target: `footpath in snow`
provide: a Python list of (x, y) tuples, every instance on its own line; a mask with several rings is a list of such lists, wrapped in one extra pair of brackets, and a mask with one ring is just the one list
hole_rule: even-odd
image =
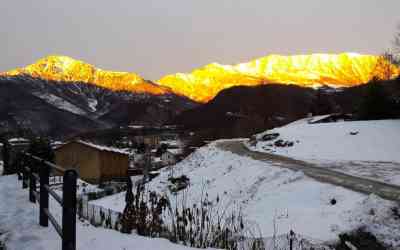
[[(38, 223), (39, 219), (39, 206), (29, 202), (27, 189), (22, 189), (20, 183), (15, 175), (11, 176), (0, 176), (0, 242), (5, 242), (7, 250), (50, 250), (61, 249), (61, 240), (55, 230), (50, 223), (48, 228), (41, 227)], [(77, 219), (77, 249), (82, 250), (109, 250), (113, 249), (136, 250), (157, 250), (161, 249), (170, 250), (191, 249), (180, 245), (174, 244), (164, 239), (147, 238), (133, 234), (123, 234), (112, 230), (94, 227), (85, 222), (81, 222)], [(55, 200), (50, 200), (50, 210), (60, 220), (61, 210)]]
[[(255, 136), (257, 140), (255, 144), (248, 143), (249, 149), (257, 151), (271, 153), (285, 156), (314, 163), (321, 167), (331, 168), (336, 171), (342, 172), (353, 175), (377, 180), (393, 184), (400, 185), (400, 120), (351, 121), (314, 124), (309, 124), (306, 118), (276, 129), (266, 131)], [(279, 140), (284, 143), (289, 143), (293, 146), (288, 146), (280, 147), (276, 145)], [(274, 137), (274, 133), (277, 137), (270, 140), (266, 137)]]
[[(168, 186), (172, 183), (168, 180), (171, 173), (171, 169), (163, 169), (158, 177), (154, 179), (147, 185), (148, 189), (169, 195), (172, 201), (180, 202), (185, 194), (186, 205), (197, 204), (206, 193), (210, 199), (215, 205), (219, 199), (218, 205), (221, 209), (230, 208), (241, 208), (247, 223), (259, 227), (263, 237), (269, 237), (286, 234), (291, 230), (309, 239), (315, 239), (319, 241), (327, 241), (336, 240), (339, 233), (349, 231), (363, 226), (383, 241), (389, 244), (400, 246), (400, 239), (395, 235), (400, 235), (400, 225), (393, 217), (392, 209), (396, 204), (379, 198), (375, 196), (368, 196), (339, 187), (318, 182), (306, 176), (302, 173), (269, 165), (264, 162), (253, 160), (247, 157), (240, 156), (218, 149), (214, 142), (209, 145), (201, 148), (184, 160), (173, 167), (174, 177), (185, 175), (190, 179), (190, 184), (185, 191), (181, 191), (175, 196), (170, 192)], [(92, 202), (98, 205), (117, 211), (123, 211), (125, 193), (121, 193)], [(335, 205), (331, 203), (332, 199), (336, 201)]]

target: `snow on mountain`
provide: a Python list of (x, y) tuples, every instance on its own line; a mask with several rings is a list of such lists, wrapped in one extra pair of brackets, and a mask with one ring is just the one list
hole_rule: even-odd
[[(31, 129), (35, 132), (56, 136), (71, 135), (80, 132), (91, 130), (122, 126), (126, 126), (132, 123), (137, 123), (143, 125), (161, 125), (171, 120), (182, 111), (199, 105), (186, 98), (172, 94), (164, 95), (153, 95), (149, 93), (138, 93), (119, 91), (115, 91), (90, 84), (75, 82), (68, 83), (41, 79), (23, 75), (16, 76), (0, 76), (0, 87), (2, 91), (0, 98), (0, 131), (27, 128)], [(57, 121), (53, 119), (57, 113)], [(71, 124), (75, 120), (82, 121)], [(165, 102), (166, 98), (170, 102)]]
[(92, 98), (88, 98), (88, 105), (93, 112), (97, 111), (98, 100), (97, 102), (97, 100)]
[[(275, 235), (283, 235), (292, 230), (308, 239), (316, 239), (324, 241), (328, 241), (337, 239), (338, 234), (365, 225), (367, 220), (379, 235), (380, 239), (386, 242), (392, 242), (394, 237), (392, 232), (400, 232), (400, 227), (395, 223), (387, 223), (390, 212), (390, 208), (394, 203), (385, 201), (375, 196), (368, 196), (339, 187), (319, 182), (306, 176), (301, 171), (297, 172), (271, 165), (267, 163), (236, 155), (218, 148), (217, 141), (199, 149), (187, 158), (172, 168), (162, 170), (159, 176), (154, 179), (147, 185), (148, 189), (169, 195), (172, 202), (179, 203), (182, 199), (186, 200), (187, 205), (196, 204), (206, 195), (220, 209), (236, 209), (241, 208), (248, 224), (259, 227), (263, 236), (269, 238)], [(125, 192), (91, 202), (98, 205), (117, 211), (122, 211), (125, 205)], [(180, 192), (176, 197), (170, 193), (168, 186), (171, 172), (176, 177), (186, 175), (190, 180), (190, 184), (184, 193)], [(373, 209), (381, 209), (382, 213), (376, 216), (362, 210), (366, 205)], [(330, 199), (334, 199), (338, 202), (331, 206)], [(395, 243), (400, 247), (400, 240)], [(216, 202), (218, 196), (220, 202)]]
[(60, 109), (62, 109), (70, 112), (75, 114), (82, 115), (87, 115), (87, 112), (86, 112), (80, 108), (69, 102), (57, 96), (52, 94), (34, 93), (32, 93), (36, 96), (44, 100), (48, 103)]
[[(324, 117), (312, 117), (299, 120), (285, 126), (266, 131), (256, 135), (257, 141), (255, 145), (248, 145), (251, 150), (265, 152), (282, 155), (315, 163), (322, 167), (328, 167), (338, 171), (358, 176), (370, 178), (394, 184), (400, 185), (400, 120), (349, 121), (328, 123), (319, 123), (311, 124), (308, 122), (323, 118)], [(275, 145), (278, 140), (285, 142), (292, 142), (293, 146), (280, 147)], [(276, 133), (280, 135), (272, 140), (265, 140), (266, 136)]]

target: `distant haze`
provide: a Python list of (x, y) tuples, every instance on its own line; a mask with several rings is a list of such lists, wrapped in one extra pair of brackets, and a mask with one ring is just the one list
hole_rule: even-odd
[(276, 0), (142, 0), (98, 0), (94, 1), (70, 0), (66, 1), (42, 0), (2, 0), (0, 20), (0, 72), (29, 64), (40, 58), (50, 54), (61, 54), (85, 61), (104, 69), (136, 72), (148, 79), (156, 80), (165, 74), (190, 71), (194, 68), (216, 61), (220, 63), (229, 64), (243, 62), (269, 54), (294, 54), (354, 52), (369, 54), (379, 54), (389, 47), (397, 24), (400, 20), (400, 0)]

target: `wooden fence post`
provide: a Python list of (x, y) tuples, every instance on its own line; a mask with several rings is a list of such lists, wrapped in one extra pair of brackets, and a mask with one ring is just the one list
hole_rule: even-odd
[(63, 181), (63, 204), (62, 227), (62, 250), (76, 250), (76, 194), (77, 174), (75, 170), (66, 170), (64, 174)]
[(21, 171), (22, 173), (22, 188), (24, 189), (28, 188), (27, 182), (28, 178), (26, 169), (24, 168), (26, 168), (28, 164), (28, 160), (25, 154), (23, 158), (24, 159)]
[(34, 171), (32, 167), (30, 168), (29, 177), (29, 198), (30, 202), (35, 203), (36, 201), (35, 197), (36, 185), (36, 178), (34, 176)]
[(40, 166), (40, 218), (39, 216), (40, 225), (46, 227), (48, 226), (48, 217), (45, 211), (46, 209), (48, 212), (49, 204), (49, 191), (48, 193), (47, 187), (49, 187), (49, 175), (50, 169), (48, 165), (46, 164), (44, 160), (42, 160)]

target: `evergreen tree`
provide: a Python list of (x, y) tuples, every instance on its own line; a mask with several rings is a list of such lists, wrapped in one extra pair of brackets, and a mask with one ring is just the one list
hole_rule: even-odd
[(359, 118), (365, 120), (369, 120), (384, 119), (391, 118), (392, 104), (381, 83), (377, 81), (372, 81), (374, 82), (369, 83), (367, 87), (367, 91), (365, 96), (361, 104), (359, 111)]
[(146, 151), (146, 144), (145, 143), (141, 143), (138, 145), (137, 152), (140, 154), (144, 154)]
[(33, 138), (30, 143), (28, 150), (29, 153), (36, 156), (48, 161), (53, 162), (54, 162), (55, 155), (53, 150), (48, 139), (41, 137), (36, 137), (38, 138)]

